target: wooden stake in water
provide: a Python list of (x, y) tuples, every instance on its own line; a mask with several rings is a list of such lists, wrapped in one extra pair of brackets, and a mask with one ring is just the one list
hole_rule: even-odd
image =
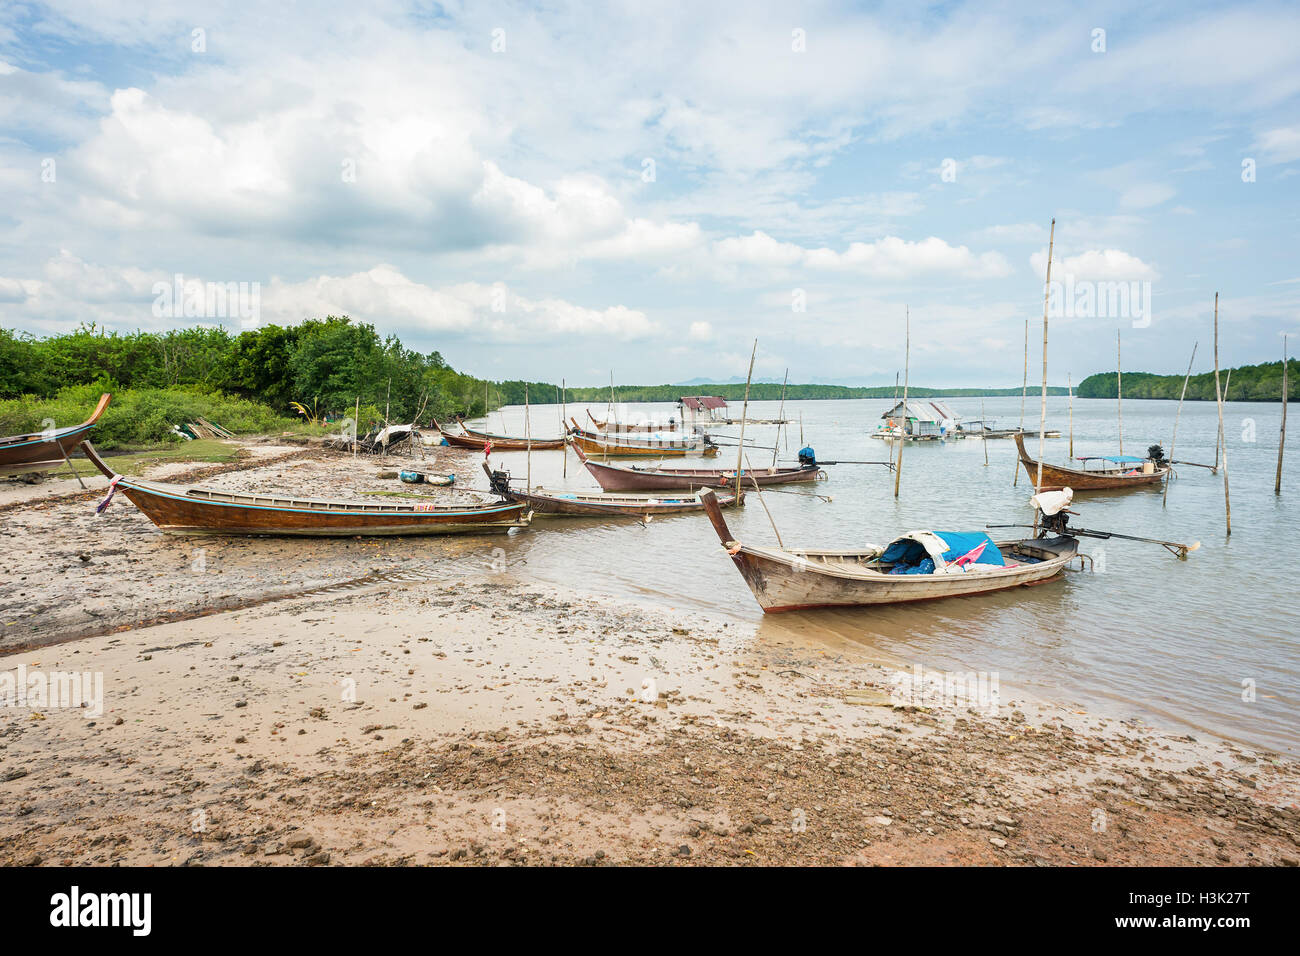
[[(1042, 470), (1044, 453), (1047, 386), (1048, 323), (1050, 296), (1050, 279), (1054, 241), (1054, 221), (1053, 217), (1050, 230), (1044, 302), (1043, 331), (1043, 362), (1038, 460), (1037, 474), (1034, 487), (1036, 494), (1042, 485)], [(1034, 523), (1037, 525), (1037, 511)]]
[[(567, 427), (565, 423), (567, 418), (567, 386), (565, 381), (562, 377), (561, 396), (561, 435), (567, 433)], [(568, 448), (566, 444), (563, 457), (563, 477), (567, 478), (567, 462), (568, 456), (567, 454)]]
[(895, 467), (895, 484), (894, 495), (896, 499), (899, 497), (901, 480), (901, 466), (904, 447), (906, 443), (906, 429), (908, 409), (907, 403), (910, 372), (910, 308), (905, 305), (905, 361), (903, 399), (903, 434), (899, 440), (898, 455)]
[(1119, 441), (1119, 455), (1123, 456), (1123, 434), (1122, 411), (1122, 370), (1121, 347), (1120, 337), (1121, 333), (1117, 329), (1117, 403), (1118, 419)]
[(753, 367), (756, 354), (757, 339), (755, 339), (751, 354), (751, 360), (747, 377), (738, 447), (735, 489), (737, 498), (739, 502), (742, 466), (744, 458), (744, 435), (747, 416), (747, 411)]
[[(1168, 458), (1171, 463), (1174, 458), (1174, 450), (1176, 442), (1176, 437), (1191, 370), (1193, 366), (1198, 343), (1194, 342), (1194, 347), (1192, 352), (1180, 397)], [(1166, 475), (1164, 493), (1162, 503), (1167, 503), (1167, 498), (1170, 482), (1170, 478)]]
[(987, 419), (985, 417), (985, 407), (983, 398), (981, 396), (981, 423), (984, 434), (982, 441), (984, 448), (984, 466), (988, 468), (988, 439), (987, 435), (988, 429)]
[[(778, 416), (778, 423), (784, 420), (784, 403), (788, 378), (788, 367), (785, 372), (781, 396), (780, 410)], [(775, 468), (776, 466), (780, 443), (780, 438), (782, 425), (778, 424), (778, 432), (777, 439), (774, 443), (773, 452), (772, 467)], [(787, 451), (788, 449), (788, 429), (787, 431)]]
[(1288, 394), (1287, 337), (1284, 333), (1283, 373), (1282, 378), (1282, 409), (1277, 466), (1275, 482), (1275, 494), (1280, 494), (1283, 465), (1283, 456), (1285, 441), (1285, 434)]
[(1223, 412), (1224, 392), (1220, 389), (1219, 376), (1220, 372), (1219, 359), (1218, 308), (1218, 294), (1216, 291), (1214, 311), (1214, 349), (1216, 394), (1222, 450), (1222, 465), (1224, 481), (1226, 533), (1229, 537), (1231, 533), (1231, 521), (1227, 451), (1224, 436)]
[[(1020, 416), (1019, 430), (1023, 433), (1024, 427), (1027, 387), (1028, 349), (1028, 319), (1025, 323), (1024, 348), (1024, 375), (1022, 383), (1022, 402)], [(1013, 487), (1018, 487), (1018, 477), (1021, 466), (1018, 455), (1015, 461), (1015, 472), (1013, 476)]]
[(526, 448), (526, 488), (532, 490), (531, 481), (531, 440), (530, 417), (530, 409), (528, 385), (525, 382), (525, 426)]
[(1073, 452), (1073, 446), (1072, 401), (1072, 374), (1067, 374), (1067, 380), (1068, 402), (1069, 428), (1069, 443), (1068, 458), (1072, 461), (1074, 457)]

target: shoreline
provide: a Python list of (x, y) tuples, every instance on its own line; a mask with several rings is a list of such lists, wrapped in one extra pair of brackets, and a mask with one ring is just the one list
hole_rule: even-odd
[[(262, 539), (195, 543), (159, 536), (147, 556), (129, 553), (132, 538), (153, 528), (127, 501), (100, 517), (98, 552), (78, 540), (86, 501), (53, 501), (4, 533), (36, 552), (14, 551), (26, 578), (0, 592), (8, 615), (27, 589), (80, 587), (87, 606), (98, 602), (108, 633), (14, 651), (17, 634), (6, 626), (0, 671), (102, 673), (105, 711), (93, 718), (71, 708), (0, 707), (0, 864), (24, 864), (676, 864), (1278, 865), (1300, 859), (1300, 766), (1218, 737), (1202, 740), (1003, 689), (995, 714), (949, 699), (899, 700), (897, 673), (849, 644), (768, 631), (727, 614), (665, 608), (518, 577), (482, 539), (442, 539), (423, 555), (375, 541), (329, 542), (329, 550)], [(282, 591), (270, 597), (247, 586), (244, 607), (139, 627), (129, 614), (218, 594), (226, 576)], [(244, 464), (232, 481), (266, 483), (331, 471), (333, 456)], [(371, 461), (338, 478), (340, 498), (395, 466)], [(437, 466), (470, 476), (478, 458), (438, 449)], [(52, 547), (51, 530), (73, 529)]]

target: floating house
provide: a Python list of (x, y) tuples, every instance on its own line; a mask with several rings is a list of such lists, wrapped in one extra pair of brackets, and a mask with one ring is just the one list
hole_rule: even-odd
[(727, 403), (723, 398), (716, 396), (684, 396), (679, 398), (677, 403), (681, 412), (680, 420), (689, 425), (695, 425), (701, 423), (719, 423), (729, 421)]
[(881, 416), (882, 422), (875, 437), (888, 438), (906, 437), (911, 440), (937, 440), (960, 437), (957, 418), (944, 403), (936, 401), (909, 400), (906, 404), (901, 401)]

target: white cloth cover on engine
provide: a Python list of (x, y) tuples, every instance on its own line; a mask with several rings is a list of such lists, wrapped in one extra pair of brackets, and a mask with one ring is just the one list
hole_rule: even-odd
[(1044, 515), (1053, 516), (1069, 506), (1072, 500), (1073, 492), (1071, 488), (1067, 487), (1059, 491), (1049, 491), (1041, 492), (1031, 498), (1030, 503), (1031, 507), (1042, 511)]

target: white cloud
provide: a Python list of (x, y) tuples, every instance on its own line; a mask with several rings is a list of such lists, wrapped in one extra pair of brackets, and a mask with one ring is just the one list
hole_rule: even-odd
[(827, 248), (805, 248), (793, 243), (781, 242), (762, 232), (756, 232), (749, 236), (724, 239), (713, 244), (715, 256), (722, 262), (768, 268), (802, 266), (813, 269), (848, 272), (882, 278), (903, 279), (923, 274), (944, 273), (973, 278), (996, 278), (1010, 274), (1011, 268), (1003, 256), (996, 252), (976, 254), (965, 246), (953, 246), (934, 236), (917, 242), (890, 236), (871, 242), (853, 242), (842, 252)]
[(1267, 162), (1281, 164), (1300, 160), (1300, 126), (1290, 126), (1271, 129), (1263, 132), (1257, 137), (1253, 148), (1263, 153), (1264, 158)]
[[(1118, 249), (1090, 250), (1076, 255), (1057, 257), (1053, 263), (1053, 279), (1071, 276), (1076, 280), (1138, 280), (1159, 278), (1159, 273), (1154, 267), (1135, 256)], [(1041, 250), (1030, 257), (1031, 268), (1041, 277), (1045, 275), (1047, 256), (1046, 250)]]

